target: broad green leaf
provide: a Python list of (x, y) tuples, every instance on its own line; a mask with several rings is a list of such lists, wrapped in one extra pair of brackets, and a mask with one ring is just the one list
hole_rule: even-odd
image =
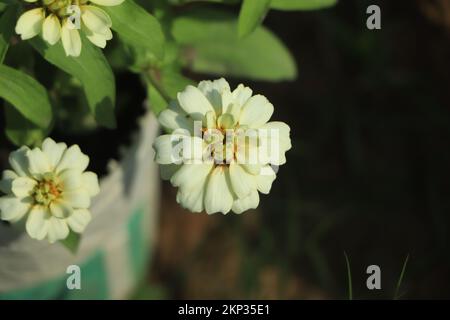
[(4, 65), (0, 65), (0, 97), (10, 103), (27, 119), (41, 128), (48, 128), (52, 121), (52, 109), (46, 89), (38, 82), (30, 76), (22, 72)]
[(177, 42), (184, 46), (185, 52), (183, 59), (187, 66), (196, 72), (207, 73), (216, 75), (241, 77), (258, 80), (274, 81), (291, 80), (295, 78), (297, 74), (296, 63), (289, 51), (279, 39), (270, 31), (263, 27), (257, 28), (254, 33), (243, 39), (239, 39), (237, 33), (237, 21), (233, 15), (221, 11), (202, 9), (204, 10), (187, 11), (174, 21), (172, 28), (173, 35)]
[(166, 108), (169, 101), (175, 99), (178, 93), (183, 90), (189, 85), (194, 85), (193, 81), (183, 76), (177, 68), (166, 67), (160, 70), (150, 70), (146, 76), (146, 79), (150, 106), (153, 112), (157, 114), (161, 111)]
[(326, 8), (330, 7), (336, 4), (338, 0), (272, 0), (270, 7), (273, 9), (282, 10), (314, 10)]
[(90, 109), (98, 124), (102, 125), (109, 128), (115, 128), (116, 123), (115, 116), (115, 82), (113, 73), (106, 59), (100, 49), (92, 45), (86, 38), (82, 36), (82, 48), (80, 56), (76, 58), (66, 56), (60, 41), (57, 45), (50, 46), (40, 38), (36, 37), (30, 41), (34, 48), (48, 61), (67, 73), (78, 79), (82, 84)]
[(17, 6), (11, 6), (0, 16), (0, 64), (3, 63), (6, 54), (9, 47), (9, 43), (14, 31), (15, 24), (17, 20)]
[(244, 37), (254, 31), (262, 22), (266, 15), (268, 11), (271, 0), (244, 0), (241, 8), (239, 16), (239, 20), (238, 33), (240, 37)]
[(60, 241), (62, 245), (68, 249), (71, 253), (76, 254), (78, 250), (81, 239), (81, 238), (80, 234), (70, 231), (70, 232), (67, 238), (63, 240)]
[(43, 140), (47, 135), (49, 131), (48, 129), (44, 129), (39, 127), (35, 124), (28, 120), (20, 113), (9, 103), (4, 103), (5, 121), (5, 133), (9, 140), (18, 146), (26, 145), (29, 146), (33, 146), (40, 145)]
[(102, 7), (108, 13), (112, 20), (112, 27), (119, 35), (120, 39), (129, 45), (140, 47), (144, 47), (152, 53), (157, 59), (162, 59), (164, 54), (164, 35), (161, 26), (156, 18), (154, 17), (144, 9), (131, 0), (126, 0), (121, 5), (109, 7)]

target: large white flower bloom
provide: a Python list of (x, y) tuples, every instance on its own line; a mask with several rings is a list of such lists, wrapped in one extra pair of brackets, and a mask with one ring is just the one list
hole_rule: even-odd
[(92, 172), (85, 172), (89, 162), (89, 157), (82, 153), (77, 145), (67, 148), (66, 143), (56, 143), (48, 137), (43, 143), (42, 148), (29, 149), (25, 146), (10, 154), (9, 160), (12, 170), (3, 171), (3, 178), (0, 182), (0, 191), (7, 195), (0, 197), (0, 219), (14, 223), (26, 217), (26, 230), (32, 238), (40, 240), (47, 238), (50, 243), (67, 238), (70, 229), (77, 233), (82, 233), (91, 219), (91, 215), (89, 209), (92, 197), (98, 194), (99, 190), (97, 175)]
[(112, 39), (112, 33), (110, 29), (112, 25), (109, 15), (103, 10), (93, 4), (104, 6), (113, 6), (120, 5), (124, 0), (24, 0), (25, 2), (30, 3), (31, 9), (22, 14), (17, 22), (15, 30), (21, 37), (24, 40), (30, 39), (39, 34), (42, 34), (42, 38), (51, 45), (57, 44), (61, 38), (66, 55), (76, 57), (80, 55), (82, 44), (79, 31), (81, 29), (89, 40), (98, 47), (104, 48), (107, 41)]
[(182, 92), (178, 94), (178, 99), (159, 115), (159, 122), (170, 133), (158, 137), (155, 142), (156, 160), (160, 165), (162, 177), (171, 181), (172, 185), (178, 187), (177, 200), (182, 206), (194, 212), (206, 211), (209, 215), (221, 211), (224, 215), (231, 210), (236, 213), (241, 213), (249, 209), (258, 207), (259, 201), (259, 192), (268, 194), (276, 177), (273, 165), (279, 166), (286, 162), (285, 152), (291, 148), (290, 129), (288, 125), (282, 122), (269, 122), (274, 110), (273, 105), (262, 95), (253, 95), (250, 88), (240, 85), (232, 92), (226, 80), (220, 79), (215, 81), (203, 81), (197, 87), (189, 86)]

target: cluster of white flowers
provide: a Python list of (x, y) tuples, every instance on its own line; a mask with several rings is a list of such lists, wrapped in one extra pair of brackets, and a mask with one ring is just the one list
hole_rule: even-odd
[(51, 45), (57, 44), (61, 38), (66, 55), (76, 57), (80, 55), (82, 44), (79, 32), (80, 28), (89, 40), (98, 47), (104, 48), (108, 40), (112, 39), (112, 33), (110, 29), (112, 25), (109, 15), (103, 10), (93, 4), (104, 6), (114, 6), (119, 5), (125, 0), (25, 0), (32, 8), (21, 15), (16, 25), (15, 31), (24, 40), (32, 38), (39, 34), (42, 34), (42, 38)]
[(253, 95), (251, 88), (240, 85), (233, 92), (226, 80), (220, 79), (215, 81), (203, 81), (197, 87), (189, 86), (159, 116), (159, 122), (169, 133), (158, 137), (155, 142), (156, 162), (160, 164), (163, 179), (169, 179), (174, 186), (178, 187), (177, 200), (182, 206), (194, 212), (206, 211), (209, 215), (221, 211), (224, 215), (231, 210), (236, 213), (241, 213), (249, 209), (258, 207), (259, 201), (259, 192), (266, 194), (270, 192), (271, 186), (276, 177), (273, 167), (286, 163), (285, 153), (291, 146), (289, 126), (282, 122), (269, 122), (274, 110), (273, 105), (262, 95)]
[(92, 197), (99, 192), (98, 176), (92, 172), (85, 172), (89, 162), (89, 157), (82, 153), (77, 145), (67, 148), (65, 143), (56, 143), (48, 137), (43, 143), (42, 148), (29, 149), (25, 146), (10, 154), (9, 160), (12, 170), (4, 170), (3, 178), (0, 182), (0, 191), (7, 195), (0, 197), (0, 218), (5, 221), (17, 222), (26, 216), (26, 230), (32, 238), (42, 240), (46, 238), (52, 243), (66, 238), (69, 234), (70, 229), (77, 233), (82, 233), (91, 219), (91, 215), (89, 209)]

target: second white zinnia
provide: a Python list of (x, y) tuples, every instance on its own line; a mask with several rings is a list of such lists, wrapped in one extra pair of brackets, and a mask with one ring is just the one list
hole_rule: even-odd
[(158, 137), (155, 142), (156, 160), (160, 165), (163, 179), (169, 179), (174, 186), (178, 187), (177, 200), (182, 206), (194, 212), (205, 211), (209, 214), (220, 212), (225, 214), (231, 211), (241, 213), (249, 209), (256, 208), (259, 204), (259, 192), (268, 194), (276, 177), (274, 167), (286, 163), (285, 152), (291, 148), (290, 129), (288, 125), (282, 122), (269, 122), (274, 110), (273, 106), (263, 95), (254, 95), (250, 88), (240, 85), (232, 92), (227, 81), (223, 79), (212, 81), (202, 81), (197, 87), (189, 86), (159, 116), (159, 122), (170, 133)]

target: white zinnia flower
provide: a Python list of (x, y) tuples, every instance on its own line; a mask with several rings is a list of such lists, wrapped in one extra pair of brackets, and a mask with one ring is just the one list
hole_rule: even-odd
[(4, 170), (3, 178), (0, 182), (0, 191), (7, 195), (0, 197), (0, 219), (14, 223), (26, 217), (26, 230), (30, 237), (40, 240), (47, 238), (50, 243), (64, 239), (69, 235), (69, 229), (81, 234), (91, 219), (91, 215), (89, 209), (92, 197), (98, 194), (99, 188), (97, 175), (92, 172), (85, 172), (89, 162), (89, 157), (81, 152), (77, 144), (68, 148), (65, 143), (56, 143), (48, 137), (43, 143), (42, 148), (29, 149), (25, 146), (10, 154), (9, 160), (12, 170)]
[(112, 39), (112, 33), (110, 29), (112, 25), (109, 15), (103, 10), (93, 4), (104, 6), (113, 6), (120, 5), (124, 0), (23, 0), (29, 3), (32, 8), (21, 15), (18, 20), (15, 29), (24, 41), (42, 33), (42, 38), (51, 45), (58, 43), (60, 38), (67, 56), (79, 56), (81, 52), (82, 43), (79, 32), (79, 28), (84, 32), (86, 36), (92, 43), (101, 48), (105, 47), (107, 41)]
[(250, 88), (240, 85), (232, 92), (226, 80), (220, 79), (215, 81), (203, 81), (197, 87), (189, 86), (182, 92), (178, 94), (178, 99), (159, 115), (159, 122), (170, 134), (159, 136), (155, 142), (156, 160), (160, 165), (163, 179), (169, 179), (174, 186), (178, 187), (177, 200), (182, 206), (194, 212), (200, 212), (204, 210), (209, 214), (220, 212), (226, 214), (231, 210), (237, 214), (259, 206), (259, 192), (268, 194), (277, 175), (272, 166), (286, 163), (285, 152), (291, 148), (290, 129), (288, 125), (282, 122), (268, 122), (274, 110), (273, 105), (262, 95), (253, 96)]

